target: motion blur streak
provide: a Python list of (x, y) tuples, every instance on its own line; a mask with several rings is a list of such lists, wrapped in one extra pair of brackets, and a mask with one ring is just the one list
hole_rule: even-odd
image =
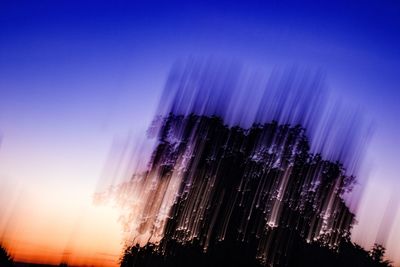
[[(170, 254), (179, 246), (197, 246), (204, 251), (215, 250), (221, 244), (229, 244), (238, 240), (251, 245), (242, 248), (261, 262), (273, 265), (284, 260), (281, 255), (292, 254), (297, 238), (308, 242), (318, 242), (332, 249), (337, 248), (343, 239), (349, 238), (355, 216), (344, 200), (345, 195), (350, 198), (363, 151), (369, 135), (366, 125), (359, 114), (328, 101), (323, 75), (294, 69), (282, 72), (276, 70), (269, 76), (251, 72), (236, 63), (209, 61), (190, 60), (175, 65), (167, 81), (156, 116), (148, 132), (149, 137), (157, 139), (147, 167), (143, 172), (136, 172), (130, 180), (112, 187), (105, 195), (112, 194), (117, 198), (124, 209), (123, 217), (127, 232), (127, 246), (155, 244), (157, 253)], [(247, 251), (249, 247), (255, 247), (254, 251)]]

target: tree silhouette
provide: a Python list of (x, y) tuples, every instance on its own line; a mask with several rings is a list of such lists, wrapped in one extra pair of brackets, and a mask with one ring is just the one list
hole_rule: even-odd
[(12, 258), (7, 251), (1, 244), (0, 247), (0, 266), (3, 267), (9, 267), (14, 266), (14, 263)]
[[(121, 262), (121, 266), (309, 266), (390, 266), (388, 262), (382, 262), (384, 250), (379, 246), (370, 254), (350, 241), (350, 232), (354, 219), (342, 197), (343, 192), (351, 191), (355, 178), (347, 175), (341, 163), (324, 160), (321, 155), (310, 153), (308, 139), (302, 126), (280, 125), (276, 122), (254, 125), (248, 129), (226, 126), (220, 117), (198, 116), (193, 114), (185, 116), (171, 114), (161, 121), (158, 133), (158, 144), (154, 150), (148, 171), (135, 183), (140, 184), (147, 195), (143, 214), (136, 214), (140, 219), (135, 240), (147, 240), (147, 245), (141, 247), (136, 243), (127, 248)], [(168, 210), (168, 216), (163, 215)]]
[(384, 259), (384, 255), (386, 251), (386, 249), (380, 244), (375, 243), (373, 247), (370, 251), (369, 254), (371, 258), (377, 265), (382, 266), (390, 265), (390, 261), (385, 261)]
[(370, 255), (373, 260), (377, 262), (382, 262), (385, 253), (385, 249), (382, 245), (378, 244), (374, 244), (374, 245), (370, 252)]

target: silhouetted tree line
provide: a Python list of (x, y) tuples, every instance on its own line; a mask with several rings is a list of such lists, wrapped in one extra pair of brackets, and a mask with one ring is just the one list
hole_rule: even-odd
[[(148, 170), (143, 179), (149, 179), (155, 175), (167, 185), (176, 174), (182, 177), (180, 187), (164, 228), (163, 238), (156, 244), (149, 243), (142, 248), (137, 245), (127, 248), (121, 262), (121, 266), (255, 266), (353, 266), (390, 266), (389, 262), (383, 260), (384, 248), (376, 245), (370, 253), (350, 241), (350, 232), (354, 219), (342, 197), (343, 193), (352, 189), (355, 177), (346, 175), (341, 163), (324, 160), (320, 155), (311, 154), (308, 140), (301, 126), (280, 125), (276, 122), (254, 125), (248, 129), (226, 126), (220, 118), (194, 115), (180, 116), (171, 114), (158, 122), (158, 145), (155, 149)], [(154, 210), (162, 204), (155, 201), (147, 204), (150, 210)], [(159, 194), (163, 194), (162, 187), (152, 189)], [(145, 217), (142, 224), (149, 226)]]
[(10, 267), (14, 266), (13, 258), (10, 255), (5, 248), (1, 245), (0, 246), (0, 267)]
[[(176, 267), (192, 266), (197, 267), (212, 266), (216, 267), (225, 266), (235, 267), (236, 266), (261, 267), (266, 266), (251, 255), (242, 251), (248, 251), (245, 244), (238, 243), (234, 244), (221, 243), (212, 251), (203, 252), (201, 248), (193, 244), (184, 245), (176, 243), (173, 251), (167, 254), (160, 253), (156, 245), (150, 244), (140, 248), (138, 245), (128, 248), (125, 252), (121, 261), (121, 266)], [(296, 249), (292, 255), (285, 255), (288, 259), (286, 266), (292, 267), (388, 267), (392, 266), (390, 262), (383, 259), (385, 250), (379, 245), (375, 245), (373, 249), (369, 252), (365, 250), (360, 246), (349, 241), (342, 242), (338, 250), (333, 250), (323, 246), (317, 242), (313, 243), (307, 243), (297, 240), (298, 243), (294, 244)], [(377, 251), (383, 257), (376, 258), (370, 254), (378, 247), (382, 248)], [(281, 266), (282, 264), (277, 263), (273, 266)]]

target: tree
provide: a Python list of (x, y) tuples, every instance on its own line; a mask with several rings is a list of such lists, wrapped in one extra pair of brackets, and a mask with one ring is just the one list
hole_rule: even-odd
[[(139, 233), (162, 233), (163, 237), (157, 245), (150, 244), (142, 248), (135, 246), (128, 248), (122, 262), (123, 267), (129, 262), (137, 266), (221, 266), (296, 266), (292, 259), (305, 263), (298, 266), (332, 266), (338, 256), (335, 251), (349, 234), (354, 218), (342, 198), (342, 193), (349, 190), (354, 179), (347, 177), (341, 163), (324, 160), (319, 154), (312, 155), (305, 131), (301, 126), (280, 125), (276, 122), (254, 125), (248, 129), (226, 126), (221, 118), (195, 115), (181, 116), (170, 114), (161, 124), (158, 139), (148, 170), (135, 184), (152, 185), (144, 191), (150, 192), (138, 228)], [(169, 194), (167, 185), (176, 183), (177, 176), (180, 183), (174, 186), (177, 190), (164, 224), (159, 210), (165, 214), (165, 196)], [(308, 260), (317, 258), (315, 252), (320, 256), (318, 265)]]
[(383, 258), (386, 250), (382, 245), (375, 243), (369, 254), (373, 261), (381, 263), (382, 261), (383, 263)]
[(13, 260), (12, 258), (5, 248), (1, 245), (0, 246), (0, 266), (3, 267), (9, 267), (14, 266)]

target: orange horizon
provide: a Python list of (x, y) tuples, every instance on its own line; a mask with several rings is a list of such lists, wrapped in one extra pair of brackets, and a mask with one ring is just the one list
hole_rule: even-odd
[(82, 252), (76, 251), (80, 249), (75, 247), (73, 251), (66, 250), (62, 252), (58, 249), (54, 249), (49, 246), (44, 247), (34, 243), (27, 243), (16, 241), (3, 240), (1, 242), (3, 246), (9, 253), (15, 262), (22, 263), (53, 265), (58, 265), (62, 263), (66, 263), (70, 266), (83, 267), (83, 266), (106, 267), (115, 267), (119, 266), (120, 254), (109, 254), (105, 252), (99, 252), (85, 253), (85, 251)]

